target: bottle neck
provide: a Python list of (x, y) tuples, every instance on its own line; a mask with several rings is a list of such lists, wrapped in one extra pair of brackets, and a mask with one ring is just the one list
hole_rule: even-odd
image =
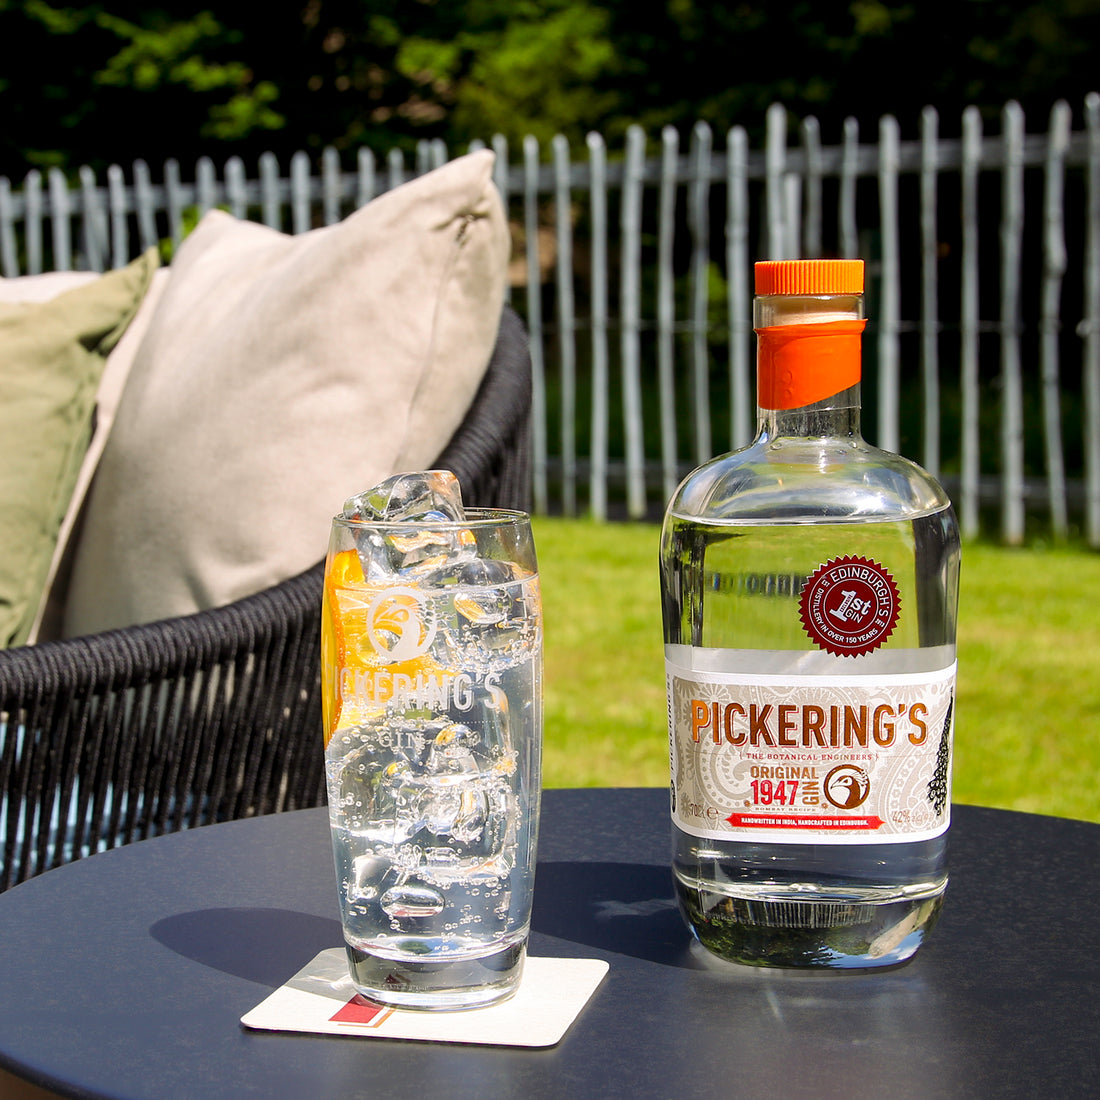
[(804, 296), (777, 295), (757, 297), (754, 302), (754, 326), (758, 336), (757, 366), (758, 434), (770, 439), (787, 436), (859, 439), (860, 431), (861, 334), (865, 325), (861, 295)]
[(861, 413), (860, 384), (856, 384), (820, 401), (794, 408), (772, 409), (757, 406), (757, 433), (759, 438), (768, 440), (787, 437), (850, 439), (854, 441), (861, 438)]

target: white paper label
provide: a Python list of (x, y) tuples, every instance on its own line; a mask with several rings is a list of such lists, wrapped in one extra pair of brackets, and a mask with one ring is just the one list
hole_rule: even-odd
[(685, 832), (705, 838), (773, 843), (896, 843), (931, 839), (947, 830), (950, 816), (950, 780), (955, 664), (934, 672), (884, 676), (743, 675), (689, 670), (666, 661), (673, 821)]

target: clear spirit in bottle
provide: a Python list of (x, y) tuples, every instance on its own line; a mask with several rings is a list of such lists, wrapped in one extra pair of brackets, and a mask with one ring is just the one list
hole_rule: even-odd
[(660, 547), (669, 724), (674, 880), (683, 915), (702, 944), (723, 958), (764, 966), (859, 968), (896, 964), (914, 954), (938, 917), (945, 888), (960, 544), (952, 503), (935, 479), (910, 461), (867, 444), (860, 435), (860, 341), (864, 323), (862, 260), (770, 261), (755, 266), (754, 326), (758, 335), (758, 433), (750, 446), (707, 463), (685, 479), (668, 505)]

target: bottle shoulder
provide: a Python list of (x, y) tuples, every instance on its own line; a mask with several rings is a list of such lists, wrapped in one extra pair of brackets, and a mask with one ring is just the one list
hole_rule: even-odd
[(910, 519), (951, 508), (951, 501), (937, 480), (920, 466), (902, 456), (875, 447), (860, 438), (759, 438), (747, 447), (711, 460), (685, 477), (668, 505), (668, 514), (679, 518), (745, 524), (755, 523), (870, 522)]

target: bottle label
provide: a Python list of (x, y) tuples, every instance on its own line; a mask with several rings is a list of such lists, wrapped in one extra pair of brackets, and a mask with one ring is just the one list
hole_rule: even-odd
[(757, 380), (758, 402), (761, 408), (778, 410), (800, 408), (832, 396), (859, 383), (861, 376), (861, 336), (867, 321), (851, 319), (820, 323), (776, 325), (758, 330)]
[(931, 839), (948, 829), (955, 665), (933, 672), (884, 676), (730, 674), (692, 671), (666, 660), (673, 822), (687, 833), (704, 838), (770, 843), (897, 843)]

